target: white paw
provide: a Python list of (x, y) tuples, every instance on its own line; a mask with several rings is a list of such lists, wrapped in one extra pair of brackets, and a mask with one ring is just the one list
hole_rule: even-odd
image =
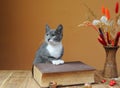
[(64, 64), (64, 60), (59, 60), (60, 64)]
[(52, 64), (56, 65), (63, 64), (64, 64), (64, 61), (62, 60), (52, 60)]

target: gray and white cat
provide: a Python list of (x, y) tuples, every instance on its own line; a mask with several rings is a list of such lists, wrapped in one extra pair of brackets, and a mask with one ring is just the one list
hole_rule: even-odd
[(62, 64), (65, 62), (60, 58), (62, 58), (64, 50), (63, 47), (62, 43), (63, 31), (63, 26), (61, 24), (56, 28), (58, 29), (54, 30), (50, 29), (50, 28), (47, 24), (46, 27), (45, 42), (42, 44), (36, 53), (36, 54), (33, 64), (40, 63), (49, 63), (49, 62), (56, 65)]

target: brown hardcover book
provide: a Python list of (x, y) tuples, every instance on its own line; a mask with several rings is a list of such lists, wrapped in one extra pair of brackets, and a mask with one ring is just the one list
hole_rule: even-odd
[(61, 86), (70, 85), (80, 84), (87, 83), (94, 83), (94, 73), (95, 69), (94, 68), (79, 61), (75, 61), (77, 62), (67, 62), (61, 65), (55, 65), (47, 63), (45, 64), (46, 63), (41, 63), (34, 65), (33, 70), (33, 76), (34, 78), (41, 87), (48, 87), (50, 82), (53, 81), (57, 83), (57, 85), (63, 85)]

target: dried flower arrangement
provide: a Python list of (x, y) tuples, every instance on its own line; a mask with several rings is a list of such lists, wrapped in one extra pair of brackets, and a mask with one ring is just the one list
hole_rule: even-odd
[[(103, 5), (101, 11), (103, 15), (99, 20), (96, 20), (96, 19), (91, 22), (92, 21), (86, 21), (79, 25), (78, 25), (79, 27), (84, 26), (89, 26), (95, 29), (99, 35), (98, 40), (103, 46), (118, 46), (119, 44), (120, 30), (120, 17), (119, 8), (119, 4), (120, 3), (116, 2), (115, 11), (116, 16), (113, 18), (111, 18), (110, 13), (108, 8), (105, 8)], [(91, 14), (93, 14), (92, 12)], [(90, 11), (91, 13), (91, 10)]]

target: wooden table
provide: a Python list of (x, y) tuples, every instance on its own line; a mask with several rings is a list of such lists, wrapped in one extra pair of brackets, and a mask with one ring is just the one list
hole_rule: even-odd
[[(0, 70), (0, 88), (41, 88), (39, 86), (32, 77), (32, 74), (30, 70)], [(100, 84), (94, 84), (93, 83), (92, 88), (110, 88), (105, 86), (106, 85)], [(77, 86), (65, 87), (68, 88), (84, 88), (82, 84), (81, 86)], [(117, 86), (111, 87), (114, 88), (120, 88), (120, 86), (116, 85)]]

